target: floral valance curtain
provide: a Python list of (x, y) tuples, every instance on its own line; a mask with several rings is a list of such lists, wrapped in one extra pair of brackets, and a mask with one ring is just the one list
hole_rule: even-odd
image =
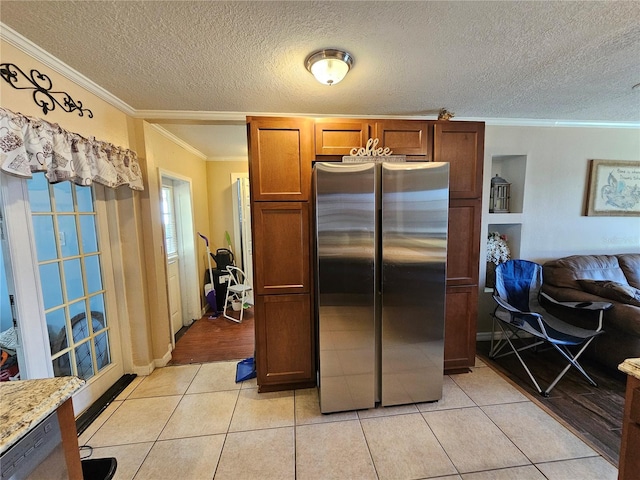
[(26, 178), (31, 178), (33, 172), (44, 172), (50, 184), (68, 180), (80, 185), (87, 186), (95, 182), (113, 188), (126, 185), (135, 190), (144, 190), (143, 181), (136, 153), (128, 149), (121, 148), (112, 144), (67, 131), (57, 125), (38, 118), (24, 116), (0, 107), (0, 167), (4, 172)]

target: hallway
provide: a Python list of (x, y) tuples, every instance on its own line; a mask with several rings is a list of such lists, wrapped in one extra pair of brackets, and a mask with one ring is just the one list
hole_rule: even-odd
[[(196, 363), (204, 363), (228, 360), (238, 360), (254, 356), (255, 344), (255, 333), (253, 307), (245, 309), (242, 323), (236, 323), (220, 315), (214, 318), (207, 314), (192, 324), (176, 342), (176, 347), (172, 353), (172, 358), (169, 365), (184, 365)], [(233, 316), (238, 316), (237, 312), (229, 312)]]

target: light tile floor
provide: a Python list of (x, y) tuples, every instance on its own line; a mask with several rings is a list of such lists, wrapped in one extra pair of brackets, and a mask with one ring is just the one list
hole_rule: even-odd
[(316, 389), (257, 394), (256, 379), (235, 384), (235, 362), (167, 367), (155, 370), (149, 377), (137, 377), (80, 436), (80, 444), (93, 447), (91, 458), (116, 457), (118, 462), (115, 480), (176, 478), (186, 480), (209, 479), (323, 479), (442, 479), (486, 480), (515, 479), (604, 480), (617, 478), (617, 469), (480, 360), (469, 374), (445, 376), (443, 400), (436, 402), (325, 415), (320, 414)]

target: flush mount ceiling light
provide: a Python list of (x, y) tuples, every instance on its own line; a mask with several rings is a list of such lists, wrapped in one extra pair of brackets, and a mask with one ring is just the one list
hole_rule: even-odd
[(346, 75), (353, 65), (354, 61), (352, 55), (344, 51), (335, 49), (323, 49), (310, 54), (305, 61), (305, 66), (314, 76), (320, 83), (331, 86), (340, 82)]

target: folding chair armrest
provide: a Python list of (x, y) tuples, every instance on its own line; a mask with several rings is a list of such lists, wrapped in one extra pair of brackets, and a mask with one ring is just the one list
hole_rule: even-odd
[(568, 302), (555, 300), (554, 298), (543, 292), (540, 292), (540, 295), (553, 304), (573, 309), (598, 311), (601, 310), (607, 310), (613, 306), (613, 304), (608, 302)]
[(511, 305), (505, 300), (497, 295), (493, 295), (494, 299), (498, 305), (513, 314), (522, 315), (528, 315), (538, 317), (542, 316), (535, 312), (522, 311)]

